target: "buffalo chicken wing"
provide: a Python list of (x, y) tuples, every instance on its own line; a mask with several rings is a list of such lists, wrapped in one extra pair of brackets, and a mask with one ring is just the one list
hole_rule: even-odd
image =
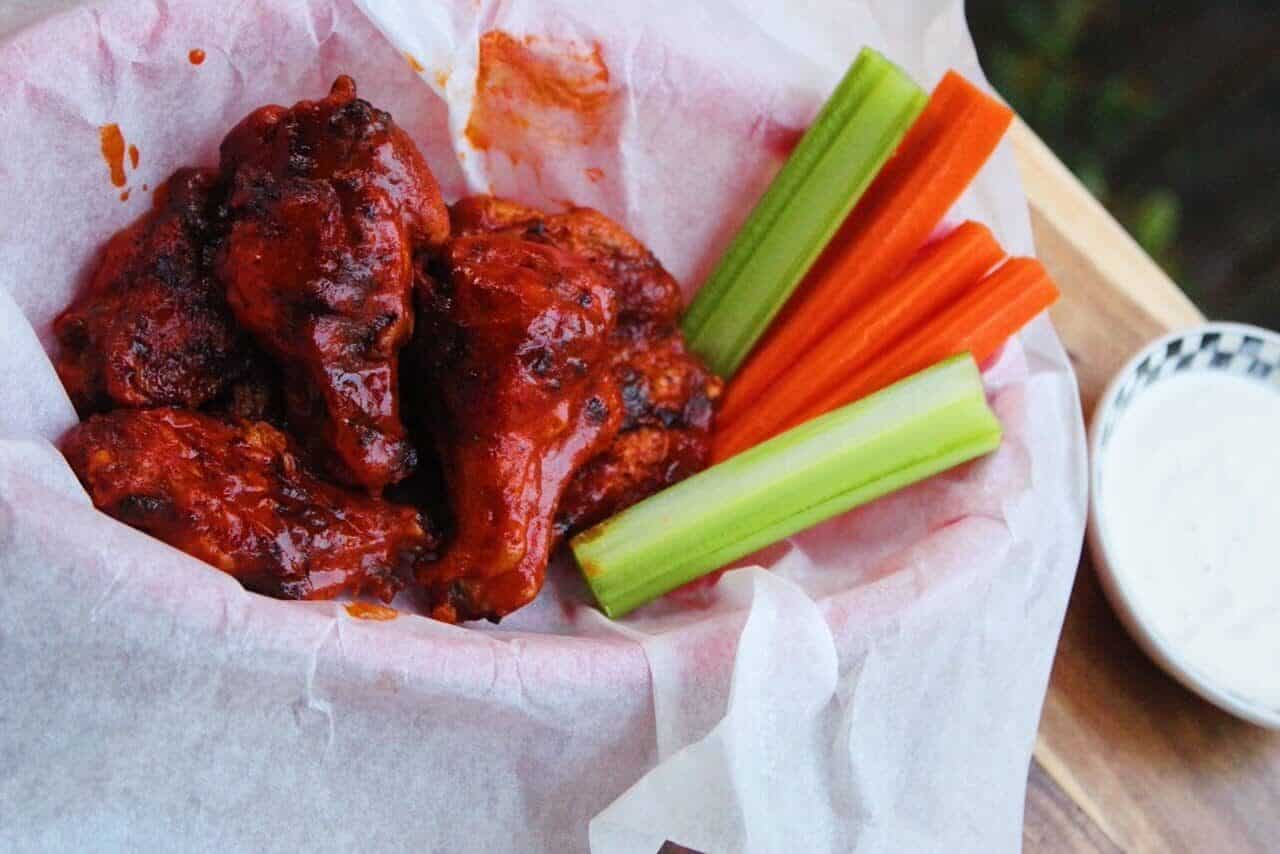
[(480, 618), (498, 619), (532, 600), (541, 587), (555, 536), (553, 520), (563, 492), (581, 466), (608, 446), (622, 421), (620, 396), (609, 369), (611, 335), (615, 322), (615, 298), (610, 282), (588, 263), (559, 249), (509, 237), (456, 238), (419, 282), (419, 316), (415, 347), (432, 402), (425, 418), (435, 437), (453, 509), (455, 532), (439, 563), (419, 569), (431, 616), (451, 622)]
[(401, 420), (398, 396), (398, 354), (412, 334), (413, 254), (438, 248), (448, 235), (447, 213), (435, 181), (415, 145), (390, 117), (357, 97), (351, 78), (339, 77), (326, 99), (300, 102), (290, 109), (271, 105), (255, 111), (230, 132), (221, 146), (221, 167), (230, 187), (227, 205), (228, 233), (215, 266), (236, 318), (280, 364), (285, 378), (285, 402), (291, 424), (308, 442), (334, 478), (375, 492), (407, 476), (415, 464), (415, 452)]
[(92, 417), (72, 430), (62, 443), (65, 455), (98, 509), (236, 577), (249, 589), (283, 598), (330, 598), (340, 593), (369, 594), (390, 601), (416, 562), (429, 556), (436, 542), (420, 512), (324, 483), (308, 471), (299, 460), (290, 439), (267, 423), (224, 420), (208, 415), (166, 408), (147, 410), (120, 410)]
[(708, 465), (714, 413), (714, 401), (721, 392), (721, 381), (704, 367), (699, 359), (687, 351), (683, 337), (677, 326), (639, 324), (621, 327), (615, 335), (615, 353), (611, 369), (621, 392), (624, 410), (622, 428), (614, 442), (579, 471), (564, 495), (557, 518), (557, 531), (565, 535), (581, 531), (702, 470)]
[(714, 403), (723, 385), (687, 348), (677, 324), (682, 301), (677, 283), (643, 244), (599, 211), (575, 207), (562, 214), (546, 214), (514, 202), (481, 195), (458, 201), (450, 211), (455, 234), (501, 234), (558, 247), (585, 259), (609, 279), (617, 295), (620, 319), (611, 337), (610, 372), (622, 395), (624, 410), (621, 430), (614, 441), (575, 475), (562, 500), (555, 527), (561, 535), (579, 531), (706, 467), (709, 455)]
[(78, 410), (84, 414), (117, 406), (138, 407), (171, 405), (197, 408), (213, 398), (246, 366), (245, 340), (236, 330), (220, 288), (209, 275), (205, 253), (213, 228), (208, 213), (217, 175), (209, 170), (183, 169), (156, 193), (153, 209), (141, 219), (111, 238), (84, 294), (55, 320), (54, 331), (61, 348), (55, 367)]
[(623, 327), (640, 323), (653, 323), (666, 326), (676, 322), (683, 305), (678, 283), (642, 243), (605, 215), (591, 208), (574, 207), (562, 214), (548, 214), (512, 201), (489, 196), (472, 196), (457, 201), (451, 208), (451, 220), (455, 235), (498, 233), (555, 246), (587, 260), (612, 281), (618, 295), (619, 325)]

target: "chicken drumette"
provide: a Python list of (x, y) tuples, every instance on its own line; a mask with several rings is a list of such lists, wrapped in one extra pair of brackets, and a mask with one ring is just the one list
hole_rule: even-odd
[(455, 234), (500, 234), (555, 246), (585, 259), (609, 279), (617, 295), (620, 317), (611, 339), (610, 371), (621, 392), (624, 409), (621, 431), (610, 445), (575, 474), (561, 502), (556, 521), (557, 533), (571, 535), (706, 467), (709, 455), (714, 403), (723, 385), (686, 347), (677, 323), (681, 307), (679, 286), (648, 249), (616, 223), (593, 209), (575, 208), (554, 216), (505, 200), (480, 195), (458, 201), (451, 210)]
[(420, 512), (321, 482), (302, 465), (289, 438), (266, 423), (230, 420), (182, 410), (163, 408), (146, 410), (118, 410), (89, 418), (71, 431), (63, 442), (63, 452), (99, 509), (236, 577), (249, 589), (283, 598), (329, 598), (340, 593), (375, 595), (389, 602), (417, 561), (430, 555), (437, 542)]
[(558, 248), (503, 236), (480, 236), (453, 240), (419, 280), (419, 316), (414, 348), (430, 391), (426, 420), (436, 439), (456, 521), (454, 535), (440, 562), (419, 569), (431, 616), (451, 622), (481, 618), (498, 619), (532, 600), (540, 589), (555, 538), (554, 517), (563, 492), (581, 466), (606, 448), (616, 433), (622, 418), (620, 395), (609, 368), (616, 308), (612, 284), (590, 264)]
[(398, 352), (412, 333), (412, 255), (438, 248), (448, 236), (448, 218), (437, 184), (415, 145), (388, 115), (357, 97), (351, 78), (339, 77), (327, 98), (286, 108), (273, 105), (256, 110), (231, 131), (221, 146), (221, 169), (229, 185), (227, 238), (217, 257), (216, 270), (236, 318), (281, 365), (290, 423), (335, 478), (376, 492), (410, 473), (416, 457), (401, 420), (398, 397)]
[(247, 341), (237, 332), (218, 284), (210, 277), (205, 250), (217, 227), (208, 216), (217, 173), (207, 170), (183, 169), (156, 192), (153, 210), (111, 238), (84, 294), (55, 320), (54, 332), (61, 346), (56, 369), (78, 410), (83, 414), (116, 406), (135, 407), (173, 405), (197, 408), (217, 396), (248, 364)]

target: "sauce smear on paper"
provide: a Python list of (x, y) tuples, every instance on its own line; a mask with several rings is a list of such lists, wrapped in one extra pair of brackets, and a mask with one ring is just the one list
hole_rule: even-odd
[(129, 144), (128, 151), (129, 157), (132, 168), (136, 169), (138, 167), (140, 159), (140, 153), (138, 147), (133, 144)]
[(124, 161), (125, 151), (125, 141), (118, 124), (113, 123), (99, 127), (101, 153), (109, 169), (111, 183), (117, 187), (124, 187), (126, 182)]
[(416, 73), (422, 73), (425, 69), (421, 62), (411, 53), (406, 52), (404, 55), (411, 69)]
[(559, 43), (529, 36), (520, 39), (496, 29), (481, 36), (474, 107), (465, 132), (470, 144), (482, 151), (501, 151), (516, 161), (534, 158), (534, 148), (547, 142), (577, 145), (607, 142), (606, 132), (619, 125), (618, 92), (611, 87), (610, 75), (598, 44)]
[(761, 139), (767, 149), (780, 158), (789, 157), (799, 143), (804, 134), (804, 129), (784, 125), (762, 117), (753, 124), (751, 131), (751, 137)]
[(360, 619), (379, 621), (395, 620), (399, 613), (396, 609), (372, 603), (354, 602), (345, 606), (349, 615), (355, 618)]
[(189, 51), (188, 56), (189, 62), (193, 65), (197, 66), (203, 63), (206, 57), (206, 54), (204, 50), (197, 48)]

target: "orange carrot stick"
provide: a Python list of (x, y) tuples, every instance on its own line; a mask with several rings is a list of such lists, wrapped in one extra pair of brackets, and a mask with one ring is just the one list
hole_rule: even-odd
[(878, 357), (861, 371), (848, 377), (839, 387), (797, 416), (793, 423), (798, 424), (873, 393), (949, 357), (969, 352), (980, 365), (997, 352), (998, 348), (1056, 300), (1059, 292), (1041, 264), (1031, 258), (1017, 258), (1006, 263), (949, 307)]
[(720, 413), (727, 423), (743, 415), (793, 365), (843, 317), (892, 277), (899, 276), (987, 161), (1012, 121), (1012, 112), (952, 71), (937, 85), (926, 108), (891, 159), (736, 376), (733, 390), (724, 402)]
[(983, 225), (967, 221), (939, 242), (923, 251), (906, 273), (844, 319), (793, 370), (780, 377), (769, 393), (755, 402), (748, 414), (726, 424), (719, 422), (713, 450), (713, 463), (726, 459), (794, 426), (796, 414), (807, 410), (932, 315), (979, 282), (1005, 255), (989, 230)]

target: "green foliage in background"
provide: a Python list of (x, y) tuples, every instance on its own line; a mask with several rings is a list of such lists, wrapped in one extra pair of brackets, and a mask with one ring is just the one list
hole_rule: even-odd
[(1163, 104), (1133, 72), (1100, 70), (1082, 48), (1093, 20), (1117, 4), (1099, 0), (971, 0), (968, 12), (987, 72), (996, 88), (1138, 240), (1140, 244), (1172, 274), (1178, 272), (1174, 251), (1178, 234), (1181, 208), (1178, 196), (1167, 187), (1117, 188), (1117, 177), (1113, 172), (1124, 142), (1133, 138), (1136, 128), (1148, 127), (1163, 114)]

